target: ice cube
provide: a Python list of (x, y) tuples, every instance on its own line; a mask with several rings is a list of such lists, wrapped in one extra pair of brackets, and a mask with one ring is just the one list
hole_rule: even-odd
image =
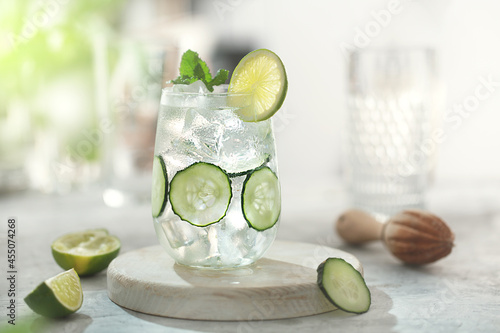
[(258, 167), (264, 163), (269, 155), (273, 155), (273, 150), (272, 137), (269, 126), (265, 124), (244, 124), (240, 122), (238, 126), (238, 121), (234, 121), (227, 119), (225, 123), (225, 131), (221, 140), (222, 146), (220, 157), (221, 161), (219, 165), (231, 173), (237, 173)]
[(199, 93), (204, 94), (209, 93), (209, 91), (206, 86), (202, 81), (198, 80), (188, 85), (184, 84), (177, 84), (173, 86), (173, 92), (179, 93), (183, 92), (194, 93)]
[(180, 146), (184, 145), (186, 147), (180, 147), (185, 154), (192, 157), (197, 160), (207, 162), (214, 163), (219, 159), (221, 143), (220, 142), (223, 131), (223, 126), (219, 123), (213, 122), (203, 114), (199, 113), (200, 109), (193, 108), (188, 110), (187, 110), (181, 137), (179, 141)]
[(168, 241), (171, 248), (176, 249), (183, 246), (190, 246), (193, 242), (195, 238), (195, 234), (189, 226), (185, 226), (183, 221), (177, 220), (178, 221), (172, 220), (166, 220), (161, 223), (161, 229), (165, 235)]
[(207, 259), (207, 255), (210, 251), (211, 246), (208, 239), (208, 235), (207, 231), (203, 228), (193, 227), (194, 228), (198, 228), (197, 235), (193, 242), (186, 246), (179, 248), (179, 254), (185, 259), (185, 263), (189, 265), (203, 265)]
[(187, 109), (186, 114), (184, 120), (184, 124), (182, 132), (186, 134), (191, 134), (190, 132), (194, 130), (195, 129), (202, 128), (208, 126), (210, 126), (210, 122), (206, 117), (199, 113), (197, 109), (193, 108), (192, 108), (188, 110)]
[(240, 215), (237, 220), (233, 220), (234, 217), (227, 216), (225, 219), (215, 224), (211, 228), (216, 236), (217, 242), (217, 251), (212, 256), (218, 255), (221, 264), (229, 266), (238, 265), (241, 257), (245, 257), (248, 251), (244, 248), (236, 247), (239, 241), (239, 237), (242, 237), (245, 229), (248, 230), (248, 226), (245, 220), (241, 216), (241, 207), (240, 209)]

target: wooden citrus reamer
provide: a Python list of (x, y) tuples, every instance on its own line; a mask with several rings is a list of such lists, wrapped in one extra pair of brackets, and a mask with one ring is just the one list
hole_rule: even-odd
[(430, 263), (438, 260), (446, 256), (451, 252), (453, 245), (454, 235), (446, 223), (441, 219), (435, 215), (425, 211), (417, 210), (406, 210), (392, 217), (385, 223), (380, 223), (367, 213), (360, 210), (353, 209), (347, 211), (340, 216), (336, 223), (336, 229), (338, 234), (346, 241), (352, 244), (362, 244), (366, 242), (377, 240), (382, 240), (392, 254), (405, 263), (418, 265)]

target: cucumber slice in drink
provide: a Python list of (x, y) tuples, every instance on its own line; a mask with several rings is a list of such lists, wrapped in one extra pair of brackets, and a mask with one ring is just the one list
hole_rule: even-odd
[(274, 172), (268, 167), (261, 167), (248, 174), (243, 184), (242, 195), (242, 206), (243, 214), (249, 226), (259, 231), (264, 231), (274, 226), (277, 222), (280, 214), (281, 208), (280, 187), (278, 179)]
[(225, 216), (232, 196), (231, 186), (231, 182), (226, 172), (218, 166), (209, 163), (201, 162), (197, 162), (176, 173), (170, 184), (170, 201), (173, 212), (183, 220), (188, 222), (195, 226), (202, 227), (218, 222)]
[(152, 209), (152, 213), (153, 217), (157, 217), (161, 215), (165, 208), (167, 202), (168, 188), (168, 182), (166, 166), (164, 161), (161, 156), (154, 156), (152, 171), (152, 190), (151, 197)]
[(319, 287), (330, 302), (337, 307), (347, 312), (356, 313), (363, 313), (369, 310), (371, 302), (371, 294), (361, 274), (350, 264), (343, 259), (339, 258), (329, 258), (322, 263), (317, 267), (318, 277), (317, 283)]

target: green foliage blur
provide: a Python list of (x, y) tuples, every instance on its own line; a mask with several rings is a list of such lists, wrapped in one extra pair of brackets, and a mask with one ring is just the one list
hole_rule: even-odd
[[(51, 120), (42, 103), (36, 101), (43, 89), (55, 80), (59, 80), (69, 73), (74, 73), (81, 86), (88, 87), (81, 92), (90, 95), (94, 81), (93, 70), (93, 37), (97, 34), (105, 35), (108, 41), (114, 41), (124, 0), (6, 0), (0, 2), (0, 123), (6, 115), (9, 104), (14, 100), (22, 100), (28, 107), (31, 120), (30, 129), (46, 126)], [(112, 71), (118, 55), (117, 45), (109, 43), (107, 53), (108, 71)], [(84, 111), (90, 115), (95, 114), (95, 105), (89, 102), (90, 108)], [(88, 160), (96, 158), (96, 152), (89, 152)], [(75, 137), (68, 141), (78, 141)], [(90, 101), (94, 96), (87, 96)], [(71, 113), (71, 106), (66, 112)]]

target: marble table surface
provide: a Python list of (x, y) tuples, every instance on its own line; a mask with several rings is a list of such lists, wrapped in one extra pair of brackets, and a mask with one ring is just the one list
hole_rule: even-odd
[[(332, 331), (377, 332), (500, 332), (500, 184), (488, 184), (480, 189), (477, 184), (432, 189), (429, 195), (429, 209), (446, 220), (456, 235), (456, 243), (451, 255), (431, 265), (416, 268), (403, 265), (390, 255), (381, 243), (374, 243), (359, 247), (345, 245), (332, 229), (333, 221), (347, 206), (345, 193), (339, 188), (330, 188), (325, 184), (295, 191), (287, 190), (283, 198), (283, 214), (278, 239), (325, 245), (351, 253), (362, 262), (366, 282), (372, 294), (372, 305), (367, 313), (360, 315), (349, 314), (339, 310), (307, 317), (266, 321), (240, 321), (230, 322), (182, 320), (148, 315), (121, 308), (109, 300), (106, 290), (106, 272), (82, 279), (84, 294), (84, 304), (78, 312), (63, 320), (49, 320), (34, 314), (23, 302), (23, 298), (40, 282), (60, 272), (50, 253), (50, 242), (63, 233), (88, 228), (105, 227), (122, 240), (122, 253), (136, 249), (157, 244), (148, 202), (131, 202), (119, 208), (109, 208), (103, 202), (99, 189), (87, 189), (61, 195), (26, 192), (0, 197), (1, 226), (0, 233), (3, 276), (7, 274), (6, 242), (7, 219), (14, 216), (17, 220), (17, 262), (18, 272), (16, 288), (17, 298), (16, 321), (18, 325), (30, 328), (32, 332), (286, 332), (328, 332)], [(8, 319), (6, 313), (8, 284), (3, 277), (0, 287), (1, 332)]]

